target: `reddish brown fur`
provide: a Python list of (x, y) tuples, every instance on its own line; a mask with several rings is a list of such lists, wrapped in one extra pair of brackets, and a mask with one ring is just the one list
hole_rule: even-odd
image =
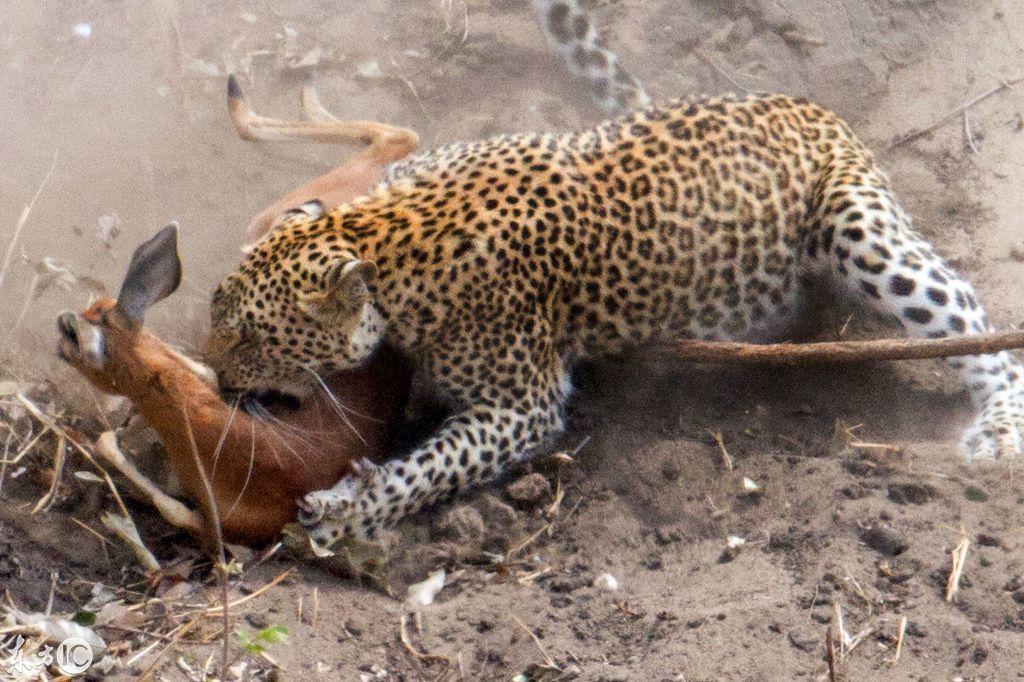
[(199, 504), (208, 520), (211, 515), (193, 451), (192, 437), (204, 471), (212, 485), (225, 541), (255, 545), (275, 539), (284, 525), (296, 518), (296, 499), (312, 491), (328, 488), (350, 472), (358, 459), (382, 455), (408, 390), (408, 374), (399, 358), (382, 353), (361, 369), (335, 374), (327, 382), (346, 409), (352, 428), (337, 415), (322, 397), (309, 398), (296, 410), (277, 409), (273, 412), (286, 424), (271, 425), (229, 405), (166, 344), (128, 319), (112, 299), (99, 300), (82, 313), (83, 318), (103, 330), (106, 358), (103, 369), (94, 369), (85, 363), (73, 340), (63, 338), (60, 353), (95, 386), (104, 392), (127, 396), (164, 442), (172, 468), (190, 499)]

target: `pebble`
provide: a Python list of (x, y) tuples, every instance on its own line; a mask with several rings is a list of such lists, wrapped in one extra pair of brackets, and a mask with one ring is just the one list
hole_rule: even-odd
[(582, 675), (583, 671), (578, 665), (570, 664), (562, 669), (559, 679), (562, 680), (572, 680)]
[(660, 546), (665, 546), (674, 542), (677, 542), (681, 540), (681, 536), (676, 532), (667, 530), (660, 527), (655, 530), (654, 540), (656, 544)]
[(880, 526), (874, 526), (861, 532), (861, 538), (869, 547), (883, 554), (890, 556), (895, 556), (901, 554), (907, 549), (908, 545), (904, 537), (900, 534), (890, 529)]
[(485, 525), (482, 515), (475, 508), (468, 506), (459, 506), (442, 515), (434, 525), (433, 531), (437, 538), (451, 540), (461, 545), (478, 546), (482, 542), (485, 532)]
[(977, 537), (977, 542), (980, 546), (993, 547), (1002, 547), (1005, 545), (999, 537), (985, 533), (979, 533)]
[(977, 486), (969, 485), (964, 490), (964, 494), (967, 499), (974, 502), (979, 502), (979, 503), (988, 501), (989, 495), (985, 490)]
[(916, 483), (890, 483), (888, 489), (888, 495), (889, 499), (898, 504), (911, 504), (920, 505), (925, 503), (938, 496), (937, 490), (933, 487), (929, 485)]
[(474, 503), (474, 507), (480, 512), (487, 528), (494, 528), (507, 529), (517, 522), (518, 514), (512, 507), (491, 494), (481, 494)]
[(516, 505), (522, 507), (532, 507), (551, 495), (551, 486), (547, 479), (539, 473), (532, 473), (524, 476), (515, 481), (505, 489), (506, 496)]
[(928, 634), (927, 628), (912, 621), (909, 621), (906, 628), (906, 634), (912, 636), (922, 638), (926, 637)]

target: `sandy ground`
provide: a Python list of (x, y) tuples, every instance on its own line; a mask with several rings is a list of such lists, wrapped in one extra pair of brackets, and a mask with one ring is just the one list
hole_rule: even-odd
[[(838, 603), (849, 635), (868, 634), (837, 663), (840, 679), (1014, 679), (1024, 670), (1024, 489), (1019, 462), (969, 468), (959, 461), (955, 440), (972, 415), (968, 398), (936, 364), (781, 370), (696, 369), (638, 357), (582, 369), (564, 448), (590, 438), (570, 465), (537, 462), (538, 474), (565, 495), (547, 533), (551, 492), (528, 493), (534, 476), (419, 515), (400, 527), (389, 567), (394, 598), (307, 566), (235, 612), (236, 629), (289, 628), (289, 642), (266, 647), (288, 679), (424, 679), (749, 680), (828, 679), (825, 637)], [(0, 26), (0, 118), (6, 125), (0, 165), (0, 251), (6, 254), (23, 208), (40, 191), (4, 271), (2, 349), (9, 376), (91, 435), (99, 428), (96, 406), (80, 379), (54, 361), (54, 313), (86, 302), (88, 288), (115, 287), (133, 246), (173, 217), (182, 223), (185, 289), (151, 315), (153, 328), (189, 348), (204, 336), (207, 292), (235, 263), (247, 219), (287, 188), (335, 163), (338, 149), (258, 146), (237, 141), (223, 110), (224, 75), (236, 70), (261, 111), (292, 116), (305, 62), (316, 61), (324, 101), (340, 116), (383, 120), (416, 128), (426, 146), (501, 132), (579, 127), (598, 118), (546, 50), (524, 1), (494, 0), (442, 3), (281, 1), (182, 3), (10, 3)], [(845, 115), (874, 149), (919, 227), (976, 283), (998, 326), (1021, 324), (1021, 245), (1024, 84), (1006, 88), (913, 141), (892, 145), (1024, 70), (1024, 16), (1012, 0), (849, 0), (605, 1), (591, 3), (626, 62), (657, 97), (746, 89), (806, 94)], [(79, 527), (111, 504), (103, 490), (68, 477), (50, 513), (28, 514), (41, 493), (53, 445), (46, 440), (17, 479), (10, 470), (0, 492), (0, 580), (19, 609), (43, 610), (56, 571), (55, 612), (73, 612), (87, 602), (97, 580), (134, 602), (145, 585), (130, 558)], [(408, 630), (416, 649), (440, 658), (415, 658), (398, 638), (405, 586), (443, 565), (450, 581)], [(178, 657), (201, 668), (214, 646), (194, 641), (217, 630), (211, 621), (169, 649), (153, 670), (166, 679), (185, 679)], [(161, 559), (198, 555), (194, 546), (133, 504), (144, 534)], [(964, 528), (971, 545), (958, 597), (944, 601), (951, 552)], [(258, 588), (293, 565), (278, 557), (249, 570), (235, 594)], [(153, 642), (144, 635), (108, 627), (103, 637), (133, 653)], [(149, 654), (110, 673), (129, 680), (148, 668), (166, 641)], [(41, 261), (49, 255), (80, 279), (67, 289)], [(247, 675), (271, 670), (265, 659), (243, 655)], [(713, 433), (719, 433), (736, 469), (725, 471)], [(894, 663), (896, 631), (903, 616), (908, 622), (899, 660)], [(853, 447), (837, 423), (859, 426), (852, 440), (885, 447)], [(593, 586), (604, 572), (616, 576), (617, 592)], [(857, 317), (850, 333), (879, 332)], [(746, 539), (742, 548), (726, 551), (728, 535)], [(759, 494), (744, 493), (744, 476), (758, 483)], [(204, 592), (201, 569), (189, 577)]]

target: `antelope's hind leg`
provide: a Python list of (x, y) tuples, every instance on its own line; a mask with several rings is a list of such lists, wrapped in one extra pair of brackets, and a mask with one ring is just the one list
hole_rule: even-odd
[(228, 110), (240, 138), (251, 141), (308, 142), (335, 144), (361, 144), (366, 146), (357, 155), (331, 171), (296, 188), (262, 211), (247, 227), (247, 241), (254, 241), (262, 237), (285, 211), (315, 201), (328, 208), (335, 207), (367, 193), (381, 180), (383, 168), (388, 164), (405, 158), (417, 147), (419, 137), (411, 130), (372, 121), (346, 121), (337, 119), (322, 106), (312, 86), (303, 87), (301, 100), (306, 119), (298, 121), (261, 117), (251, 109), (236, 79), (232, 75), (228, 81)]

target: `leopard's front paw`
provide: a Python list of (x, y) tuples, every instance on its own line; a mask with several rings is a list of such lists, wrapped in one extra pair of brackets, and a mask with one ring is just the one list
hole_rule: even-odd
[(968, 462), (1006, 458), (1012, 458), (1024, 453), (1024, 388), (1012, 387), (995, 392), (987, 398), (974, 422), (965, 432), (961, 440), (961, 449)]
[(311, 539), (319, 546), (326, 547), (346, 537), (352, 536), (354, 530), (364, 531), (360, 519), (372, 510), (370, 503), (377, 499), (373, 492), (383, 479), (377, 466), (366, 459), (356, 464), (355, 473), (345, 476), (332, 488), (309, 493), (298, 501), (299, 513), (298, 520), (306, 529)]

